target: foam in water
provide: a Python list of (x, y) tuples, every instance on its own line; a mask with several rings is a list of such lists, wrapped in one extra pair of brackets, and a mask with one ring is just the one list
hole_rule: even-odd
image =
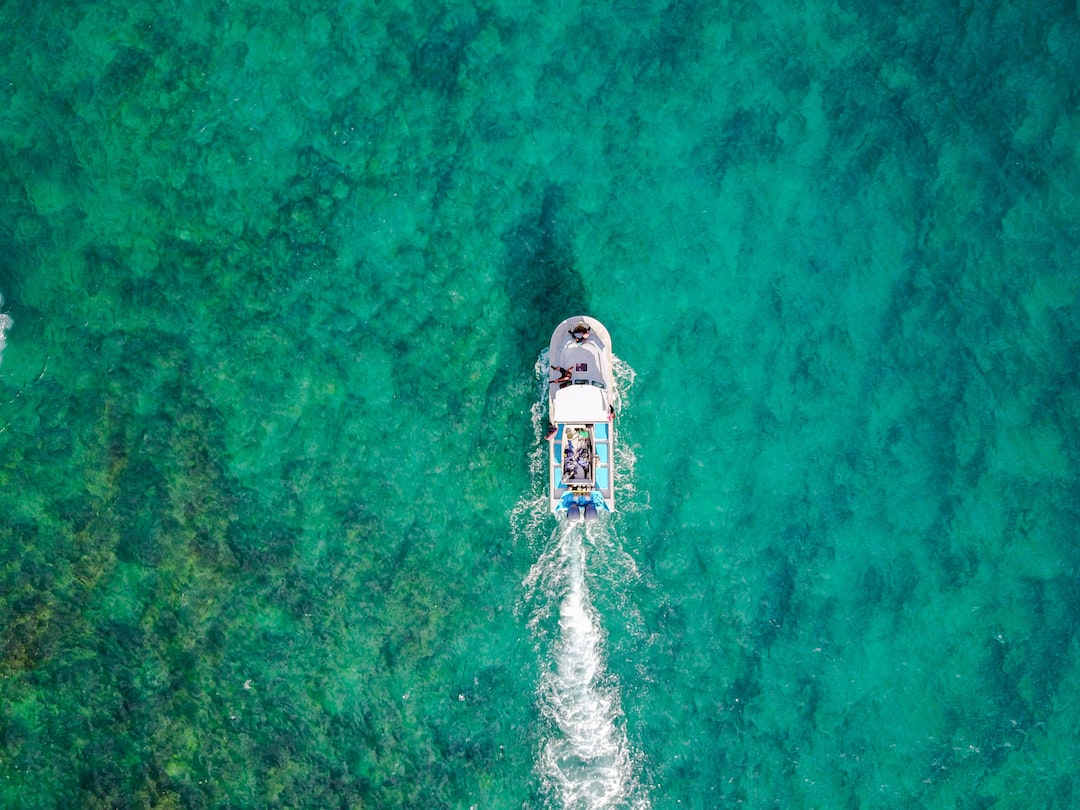
[[(3, 353), (6, 346), (6, 331), (12, 326), (13, 320), (6, 314), (0, 311), (0, 363), (2, 363)], [(0, 308), (3, 304), (3, 297), (0, 293)]]
[[(585, 540), (591, 530), (579, 524), (559, 526), (553, 534), (554, 552), (537, 562), (544, 570), (530, 572), (530, 579), (549, 578), (548, 588), (555, 586), (564, 593), (559, 606), (559, 637), (553, 647), (553, 664), (544, 671), (539, 688), (541, 709), (553, 732), (543, 743), (537, 766), (548, 792), (567, 808), (604, 808), (628, 804), (638, 790), (633, 761), (622, 720), (618, 681), (605, 671), (602, 630), (589, 596), (585, 573), (586, 561)], [(640, 798), (634, 806), (647, 806)]]

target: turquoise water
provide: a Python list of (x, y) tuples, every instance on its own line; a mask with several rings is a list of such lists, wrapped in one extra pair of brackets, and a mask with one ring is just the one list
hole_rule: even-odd
[[(191, 5), (105, 2), (0, 6), (0, 194), (0, 628), (0, 807), (542, 807), (1070, 808), (1080, 802), (1074, 763), (1080, 759), (1080, 489), (1080, 192), (1080, 28), (1075, 3), (642, 2), (433, 4), (209, 2)], [(617, 423), (625, 452), (618, 515), (598, 532), (561, 534), (539, 506), (537, 359), (559, 320), (584, 310), (606, 323), (630, 387)]]

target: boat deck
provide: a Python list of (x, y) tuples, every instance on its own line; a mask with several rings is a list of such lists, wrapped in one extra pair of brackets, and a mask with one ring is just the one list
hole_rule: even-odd
[(558, 424), (556, 434), (550, 444), (551, 490), (556, 501), (569, 491), (599, 489), (606, 498), (611, 498), (612, 482), (611, 466), (612, 460), (610, 424), (604, 422), (588, 424)]

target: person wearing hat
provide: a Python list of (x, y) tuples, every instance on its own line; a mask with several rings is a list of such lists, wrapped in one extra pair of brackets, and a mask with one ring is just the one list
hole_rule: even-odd
[(565, 355), (566, 352), (577, 347), (583, 347), (587, 344), (601, 350), (603, 349), (603, 344), (597, 337), (592, 334), (591, 326), (585, 321), (579, 321), (574, 327), (567, 332), (569, 338), (565, 340), (560, 349), (560, 354)]
[(579, 321), (569, 332), (574, 341), (579, 344), (586, 342), (591, 337), (591, 327), (586, 321)]

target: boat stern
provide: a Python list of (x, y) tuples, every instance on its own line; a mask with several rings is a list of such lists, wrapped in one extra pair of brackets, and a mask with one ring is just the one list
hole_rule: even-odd
[(551, 511), (562, 518), (591, 520), (601, 513), (614, 511), (614, 496), (612, 459), (613, 437), (613, 425), (606, 421), (593, 423), (556, 423), (556, 433), (550, 439), (549, 459), (551, 504)]

